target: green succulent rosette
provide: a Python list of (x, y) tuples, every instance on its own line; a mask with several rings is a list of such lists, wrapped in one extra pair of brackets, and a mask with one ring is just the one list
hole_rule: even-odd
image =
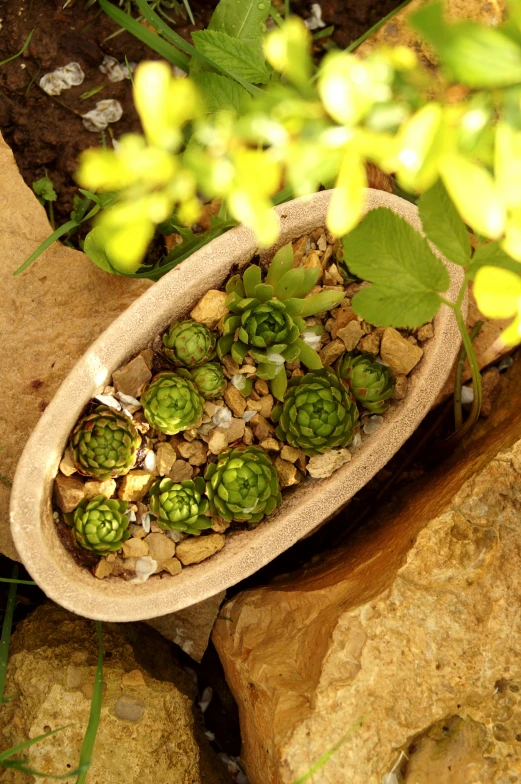
[(344, 292), (324, 291), (307, 297), (318, 281), (319, 269), (293, 268), (293, 251), (290, 243), (276, 253), (263, 283), (261, 268), (255, 265), (248, 267), (242, 276), (238, 275), (231, 278), (226, 287), (228, 295), (226, 303), (229, 310), (222, 323), (222, 336), (217, 343), (217, 353), (220, 358), (230, 352), (233, 359), (241, 364), (249, 351), (258, 364), (257, 371), (259, 378), (270, 381), (271, 391), (277, 399), (282, 400), (287, 386), (285, 363), (299, 359), (309, 369), (321, 368), (322, 364), (317, 352), (300, 335), (308, 330), (304, 319), (338, 305), (344, 297)]
[(216, 362), (208, 362), (192, 371), (191, 377), (200, 394), (207, 400), (215, 399), (221, 395), (226, 387), (227, 381), (224, 375), (220, 364)]
[(100, 405), (96, 409), (79, 420), (71, 433), (69, 443), (77, 470), (80, 474), (98, 479), (103, 481), (126, 474), (134, 466), (141, 441), (141, 437), (129, 417), (108, 406)]
[(196, 477), (195, 481), (188, 480), (177, 483), (168, 478), (159, 479), (152, 486), (150, 490), (150, 509), (157, 517), (156, 523), (164, 530), (177, 530), (193, 535), (199, 535), (201, 531), (211, 527), (213, 521), (206, 515), (209, 503), (205, 495), (205, 483), (202, 477)]
[(90, 499), (83, 499), (73, 513), (73, 533), (77, 542), (82, 548), (96, 552), (102, 555), (120, 550), (130, 535), (128, 531), (129, 519), (127, 515), (127, 503), (116, 499), (107, 499), (103, 494)]
[(215, 354), (216, 336), (203, 324), (190, 320), (179, 322), (173, 322), (163, 337), (163, 352), (171, 362), (178, 366), (189, 368), (194, 368), (212, 359)]
[(254, 446), (243, 448), (231, 448), (221, 453), (217, 462), (209, 465), (205, 473), (206, 487), (211, 513), (222, 518), (228, 522), (247, 522), (251, 525), (255, 525), (272, 512), (282, 500), (276, 469), (262, 449)]
[(172, 435), (196, 425), (202, 418), (204, 400), (192, 381), (173, 372), (166, 371), (158, 374), (153, 378), (141, 397), (141, 401), (146, 419), (151, 426), (168, 435)]
[(292, 446), (303, 450), (306, 455), (311, 456), (324, 453), (334, 448), (347, 446), (351, 441), (358, 425), (359, 417), (357, 406), (348, 390), (334, 372), (327, 367), (290, 381), (283, 403), (278, 405), (273, 409), (272, 418), (277, 424), (276, 432), (278, 437)]
[(394, 388), (392, 377), (389, 368), (375, 361), (371, 355), (367, 354), (354, 355), (346, 352), (339, 360), (337, 370), (340, 379), (348, 386), (356, 400), (366, 409), (374, 414), (382, 414), (388, 409)]

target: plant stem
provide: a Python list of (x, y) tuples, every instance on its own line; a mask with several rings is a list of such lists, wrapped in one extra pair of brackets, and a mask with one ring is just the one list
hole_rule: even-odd
[[(454, 393), (454, 407), (455, 429), (456, 431), (460, 429), (463, 423), (462, 400), (462, 380), (464, 365), (466, 357), (466, 351), (464, 346), (462, 346), (458, 359), (455, 376)], [(472, 343), (479, 333), (484, 322), (479, 320), (474, 327), (470, 334), (470, 339)]]
[(472, 343), (472, 339), (467, 330), (465, 322), (459, 307), (454, 308), (459, 330), (462, 337), (464, 347), (471, 369), (474, 397), (471, 412), (465, 423), (448, 440), (449, 442), (458, 441), (468, 432), (473, 428), (479, 416), (481, 410), (482, 394), (481, 376), (477, 360)]
[(368, 30), (357, 39), (350, 44), (345, 50), (347, 52), (352, 52), (357, 48), (369, 37), (392, 18), (400, 11), (409, 4), (412, 0), (405, 0), (403, 2), (383, 18), (376, 23)]

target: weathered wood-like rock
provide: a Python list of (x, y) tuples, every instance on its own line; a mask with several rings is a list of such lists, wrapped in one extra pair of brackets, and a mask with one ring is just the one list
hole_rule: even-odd
[(400, 748), (407, 754), (400, 759), (406, 784), (481, 782), (494, 784), (521, 779), (521, 751), (519, 743), (521, 672), (521, 412), (518, 404), (521, 364), (518, 360), (490, 419), (482, 421), (465, 449), (396, 500), (339, 549), (311, 568), (234, 597), (220, 613), (230, 621), (217, 621), (213, 637), (240, 710), (244, 746), (242, 756), (251, 784), (291, 784), (341, 739), (345, 740), (315, 780), (330, 784), (380, 784), (398, 760)]
[[(172, 657), (171, 646), (155, 632), (139, 624), (107, 625), (103, 629), (106, 658), (103, 672), (104, 692), (100, 723), (95, 744), (92, 765), (86, 779), (105, 784), (144, 784), (149, 781), (159, 784), (226, 784), (225, 768), (209, 748), (202, 730), (195, 724), (192, 707), (195, 695), (191, 680)], [(0, 749), (4, 750), (50, 729), (65, 728), (51, 737), (31, 746), (25, 753), (33, 770), (62, 775), (77, 767), (84, 733), (88, 721), (97, 654), (97, 641), (94, 623), (49, 604), (39, 608), (23, 622), (13, 636), (6, 682), (6, 694), (15, 696), (3, 706), (0, 715)], [(7, 784), (20, 784), (33, 778), (14, 771), (5, 771), (1, 780)]]

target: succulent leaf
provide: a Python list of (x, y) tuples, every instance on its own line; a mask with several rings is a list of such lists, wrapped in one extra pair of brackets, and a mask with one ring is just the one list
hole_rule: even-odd
[(292, 243), (288, 243), (277, 251), (273, 258), (268, 271), (266, 279), (266, 283), (270, 285), (275, 286), (284, 274), (292, 268), (294, 259)]
[(172, 435), (196, 425), (202, 418), (204, 400), (197, 389), (193, 382), (172, 372), (161, 372), (154, 377), (146, 389), (141, 398), (145, 416), (150, 425), (164, 433)]
[(141, 441), (141, 437), (128, 417), (112, 408), (102, 405), (78, 421), (71, 434), (69, 442), (77, 470), (80, 474), (93, 477), (103, 481), (126, 474), (134, 466)]
[(337, 371), (340, 378), (350, 389), (354, 397), (366, 409), (374, 414), (382, 414), (388, 409), (394, 388), (392, 377), (389, 368), (375, 361), (372, 356), (368, 354), (355, 355), (347, 353), (340, 358)]
[(163, 337), (163, 352), (172, 363), (178, 366), (190, 368), (196, 367), (213, 358), (215, 352), (216, 336), (203, 324), (190, 320), (179, 322), (173, 322)]
[(211, 528), (212, 520), (207, 515), (209, 503), (205, 495), (205, 484), (201, 477), (197, 477), (194, 481), (188, 480), (177, 483), (167, 477), (156, 480), (150, 489), (150, 509), (156, 516), (158, 525), (164, 530), (177, 530), (192, 535), (198, 536), (202, 530)]
[(207, 400), (214, 399), (220, 396), (224, 390), (227, 384), (226, 378), (224, 376), (221, 365), (215, 362), (209, 362), (192, 371), (191, 377), (200, 394)]
[(116, 499), (107, 499), (103, 494), (90, 499), (83, 499), (79, 504), (73, 514), (73, 532), (76, 542), (85, 549), (104, 554), (120, 550), (130, 535), (128, 531), (129, 519), (127, 515), (127, 503)]

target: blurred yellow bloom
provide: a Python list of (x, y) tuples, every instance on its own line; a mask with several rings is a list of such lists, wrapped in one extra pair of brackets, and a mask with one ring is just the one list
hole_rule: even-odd
[(517, 345), (521, 340), (521, 277), (510, 271), (496, 267), (484, 266), (477, 271), (474, 284), (474, 295), (480, 311), (488, 318), (503, 319), (514, 318), (513, 322), (501, 333), (501, 339), (505, 345)]
[(312, 63), (310, 55), (311, 49), (311, 37), (309, 31), (303, 21), (296, 16), (292, 16), (285, 22), (283, 26), (273, 31), (265, 38), (263, 46), (266, 59), (277, 72), (283, 72), (288, 79), (296, 84), (305, 84), (310, 77)]

